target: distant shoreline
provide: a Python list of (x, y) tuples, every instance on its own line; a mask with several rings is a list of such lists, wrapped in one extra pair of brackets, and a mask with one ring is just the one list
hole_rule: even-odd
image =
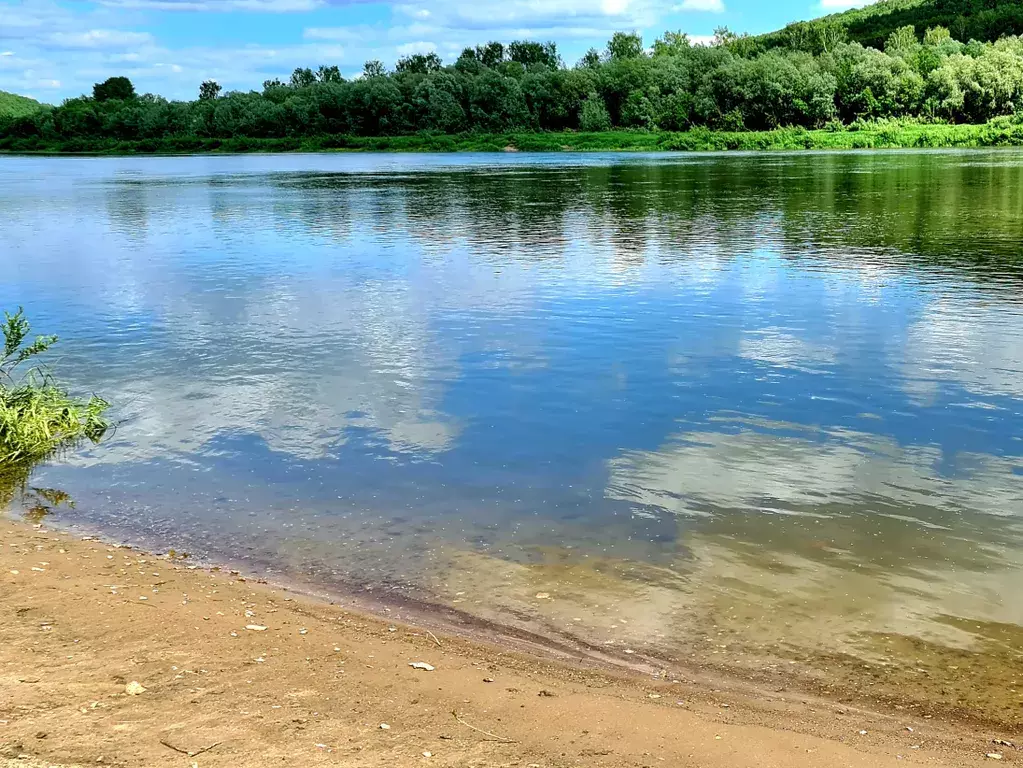
[(272, 138), (206, 138), (184, 136), (137, 140), (89, 139), (54, 141), (31, 138), (0, 140), (0, 153), (43, 155), (173, 155), (231, 153), (355, 152), (527, 152), (760, 151), (943, 148), (979, 148), (1023, 146), (1023, 121), (1003, 116), (984, 124), (951, 125), (892, 122), (842, 130), (786, 128), (760, 132), (726, 132), (697, 129), (685, 132), (608, 131), (595, 133), (573, 132), (429, 134), (371, 137), (342, 135)]

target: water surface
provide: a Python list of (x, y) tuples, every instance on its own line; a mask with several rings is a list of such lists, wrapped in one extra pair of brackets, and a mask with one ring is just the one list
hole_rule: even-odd
[[(58, 373), (114, 402), (120, 426), (108, 440), (39, 469), (31, 485), (65, 490), (76, 503), (52, 514), (158, 548), (243, 561), (252, 568), (330, 588), (355, 586), (443, 602), (503, 622), (579, 637), (615, 652), (645, 648), (669, 654), (840, 653), (873, 660), (895, 658), (894, 644), (910, 643), (908, 655), (950, 652), (1019, 665), (1023, 621), (1023, 153), (973, 151), (774, 155), (268, 156), (104, 159), (0, 158), (0, 307), (24, 305), (37, 330), (62, 334)], [(1018, 712), (1023, 698), (1012, 689), (995, 709)]]

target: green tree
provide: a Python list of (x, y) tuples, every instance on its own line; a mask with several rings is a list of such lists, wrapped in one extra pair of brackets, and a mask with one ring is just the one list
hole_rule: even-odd
[(474, 125), (483, 130), (494, 132), (526, 128), (529, 122), (529, 115), (519, 83), (514, 79), (503, 75), (492, 69), (487, 69), (471, 83), (469, 91), (470, 116)]
[(222, 87), (214, 81), (209, 80), (204, 82), (200, 85), (198, 97), (200, 101), (211, 101), (217, 99), (222, 91)]
[(127, 77), (119, 76), (109, 78), (102, 83), (98, 83), (93, 86), (93, 97), (96, 102), (104, 102), (114, 100), (122, 101), (131, 99), (135, 97), (135, 90), (133, 84)]
[(911, 25), (907, 25), (894, 30), (888, 37), (885, 43), (885, 52), (892, 55), (905, 55), (914, 51), (919, 44), (917, 38), (915, 28)]
[(496, 67), (505, 60), (505, 48), (502, 43), (491, 41), (484, 45), (475, 47), (475, 58), (484, 66), (490, 68)]
[(443, 65), (442, 61), (436, 53), (431, 52), (424, 54), (412, 54), (398, 60), (395, 66), (395, 72), (399, 74), (428, 74), (440, 71)]
[(332, 66), (320, 65), (316, 73), (316, 78), (319, 83), (341, 83), (343, 79), (338, 66)]
[(599, 69), (601, 62), (601, 57), (598, 50), (590, 47), (577, 64), (577, 68), (594, 70)]
[(296, 68), (291, 75), (290, 82), (291, 87), (296, 88), (302, 88), (312, 86), (316, 81), (316, 74), (309, 68)]
[(927, 29), (924, 35), (923, 44), (927, 46), (939, 46), (951, 39), (951, 34), (948, 28), (941, 26), (936, 26)]
[(414, 121), (419, 130), (434, 130), (446, 133), (458, 133), (468, 129), (468, 117), (461, 101), (461, 89), (456, 76), (446, 72), (442, 72), (432, 77), (423, 79), (416, 85), (412, 98), (412, 104), (415, 115)]
[(580, 117), (579, 126), (582, 131), (591, 132), (597, 132), (610, 130), (612, 126), (611, 116), (601, 97), (596, 92), (591, 92), (583, 102)]
[(506, 47), (509, 60), (520, 63), (525, 67), (541, 66), (550, 69), (558, 69), (561, 65), (561, 61), (557, 51), (557, 45), (553, 42), (542, 43), (530, 41), (513, 41)]
[(382, 77), (386, 75), (386, 70), (382, 62), (378, 60), (365, 61), (363, 72), (363, 78), (371, 78)]
[(680, 31), (668, 31), (655, 41), (653, 47), (653, 54), (655, 57), (664, 56), (676, 56), (686, 52), (693, 46), (687, 33)]
[(606, 59), (613, 61), (641, 58), (644, 54), (642, 38), (638, 33), (615, 32), (608, 44), (606, 50)]

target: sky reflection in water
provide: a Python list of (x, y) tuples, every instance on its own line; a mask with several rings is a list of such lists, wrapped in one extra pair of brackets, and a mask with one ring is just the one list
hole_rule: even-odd
[[(608, 610), (628, 612), (635, 634), (671, 643), (698, 608), (726, 594), (786, 609), (779, 642), (819, 635), (822, 644), (860, 628), (907, 633), (967, 646), (970, 633), (949, 630), (945, 615), (1023, 625), (1023, 391), (1023, 153), (977, 152), (729, 157), (256, 156), (155, 159), (0, 159), (0, 307), (25, 306), (37, 329), (65, 337), (59, 372), (112, 400), (124, 421), (110, 440), (38, 471), (33, 483), (67, 490), (78, 506), (59, 515), (158, 546), (239, 559), (320, 583), (370, 584), (461, 603), (478, 613), (613, 638)], [(566, 595), (558, 610), (534, 604), (537, 586)]]

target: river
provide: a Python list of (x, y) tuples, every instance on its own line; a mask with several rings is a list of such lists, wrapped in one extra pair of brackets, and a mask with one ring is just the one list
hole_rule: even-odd
[(799, 663), (855, 681), (863, 662), (889, 669), (870, 684), (1009, 720), (1023, 713), (1015, 682), (1023, 655), (1023, 195), (1023, 152), (904, 152), (746, 155), (307, 155), (156, 158), (0, 158), (0, 309), (23, 305), (36, 330), (62, 335), (51, 367), (78, 389), (109, 398), (118, 427), (100, 445), (84, 447), (37, 469), (30, 486), (69, 493), (74, 508), (29, 490), (13, 506), (128, 540), (323, 588), (429, 601), (554, 637), (574, 638), (612, 655), (635, 651), (730, 665)]

